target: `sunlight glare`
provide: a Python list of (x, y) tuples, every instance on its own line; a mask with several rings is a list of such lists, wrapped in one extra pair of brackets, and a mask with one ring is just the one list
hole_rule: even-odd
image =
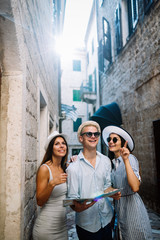
[(64, 24), (63, 36), (58, 40), (56, 46), (56, 50), (60, 55), (61, 57), (65, 58), (72, 57), (73, 53), (73, 51), (77, 48), (81, 48), (85, 46), (84, 41), (85, 33), (90, 12), (92, 5), (93, 0), (69, 0), (71, 1), (67, 1), (66, 10), (66, 12)]

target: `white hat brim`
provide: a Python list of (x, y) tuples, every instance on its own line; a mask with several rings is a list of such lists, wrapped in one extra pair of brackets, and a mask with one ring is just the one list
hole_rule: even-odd
[(55, 131), (49, 135), (46, 141), (45, 146), (44, 147), (46, 151), (47, 149), (49, 144), (53, 138), (60, 136), (62, 137), (67, 141), (68, 136), (65, 134), (60, 133), (56, 131)]
[(107, 138), (109, 137), (111, 133), (114, 133), (120, 136), (126, 141), (128, 142), (128, 145), (131, 151), (133, 151), (135, 146), (134, 141), (130, 134), (125, 130), (122, 128), (115, 126), (108, 126), (103, 130), (102, 135), (103, 139), (106, 145), (108, 146)]

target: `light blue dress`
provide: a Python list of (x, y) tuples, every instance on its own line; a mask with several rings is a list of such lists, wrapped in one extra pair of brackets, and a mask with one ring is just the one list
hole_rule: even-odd
[[(122, 157), (118, 158), (119, 163), (117, 168), (115, 169), (116, 164), (115, 163), (115, 159), (113, 160), (114, 168), (111, 175), (113, 186), (115, 188), (124, 188), (121, 192), (122, 196), (119, 201), (115, 201), (115, 208), (117, 215), (119, 225), (122, 238), (122, 240), (149, 240), (153, 239), (152, 237), (152, 233), (149, 219), (147, 211), (141, 198), (138, 193), (134, 193), (128, 183), (127, 178), (125, 167)], [(139, 169), (139, 166), (138, 161), (134, 155), (130, 154), (129, 156), (129, 160), (132, 168), (135, 174), (140, 181)]]
[[(34, 225), (33, 232), (33, 239), (36, 240), (67, 240), (68, 238), (67, 232), (66, 215), (66, 209), (63, 205), (63, 200), (66, 196), (67, 189), (67, 185), (68, 184), (64, 183), (63, 184), (57, 185), (53, 190), (48, 200), (45, 204), (40, 210), (40, 213), (39, 213)], [(51, 171), (48, 165), (44, 164), (46, 167), (47, 165), (50, 175), (50, 180), (52, 180), (53, 179)]]

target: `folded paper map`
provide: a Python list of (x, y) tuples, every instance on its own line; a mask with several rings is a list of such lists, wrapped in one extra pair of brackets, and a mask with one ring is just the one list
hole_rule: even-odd
[(73, 201), (75, 200), (81, 202), (88, 200), (87, 201), (89, 202), (94, 201), (98, 201), (100, 199), (108, 197), (113, 195), (116, 194), (116, 193), (121, 191), (123, 189), (117, 189), (107, 192), (104, 193), (100, 195), (96, 196), (92, 198), (78, 198), (80, 199), (72, 198), (67, 198), (63, 200), (63, 205), (64, 207), (68, 206), (73, 205)]

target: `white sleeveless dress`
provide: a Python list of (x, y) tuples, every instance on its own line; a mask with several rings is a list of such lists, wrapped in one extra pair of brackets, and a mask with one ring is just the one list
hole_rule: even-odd
[[(66, 196), (67, 190), (67, 185), (68, 184), (64, 183), (63, 184), (57, 185), (53, 190), (48, 200), (45, 205), (41, 208), (34, 225), (33, 232), (33, 239), (36, 240), (67, 240), (68, 238), (67, 230), (66, 215), (66, 209), (63, 205), (63, 200)], [(51, 171), (48, 165), (44, 164), (48, 168), (50, 175), (50, 180), (54, 179), (53, 178)]]

